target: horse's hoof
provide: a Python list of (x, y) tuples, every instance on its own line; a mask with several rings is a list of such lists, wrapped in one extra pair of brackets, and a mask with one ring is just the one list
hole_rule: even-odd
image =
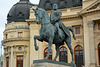
[(35, 48), (36, 52), (39, 48), (37, 45)]
[(74, 64), (74, 61), (72, 61), (71, 64)]
[(52, 60), (55, 61), (56, 61), (56, 59)]
[(48, 60), (48, 58), (46, 57), (43, 59)]

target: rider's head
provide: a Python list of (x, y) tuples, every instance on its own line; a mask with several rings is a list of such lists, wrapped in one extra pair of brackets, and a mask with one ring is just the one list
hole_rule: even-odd
[(56, 4), (53, 5), (53, 10), (57, 10), (58, 9), (58, 5)]

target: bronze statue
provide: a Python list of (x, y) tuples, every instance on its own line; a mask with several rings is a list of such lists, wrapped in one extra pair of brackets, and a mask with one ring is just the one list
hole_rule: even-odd
[(72, 57), (72, 62), (70, 62), (74, 65), (72, 66), (75, 67), (74, 63), (74, 59), (73, 50), (71, 44), (71, 39), (70, 30), (72, 32), (74, 40), (75, 39), (76, 41), (76, 39), (73, 28), (70, 26), (67, 27), (60, 21), (61, 15), (62, 14), (61, 11), (58, 10), (57, 5), (58, 4), (54, 4), (53, 6), (54, 10), (51, 14), (50, 18), (48, 14), (44, 9), (40, 8), (32, 9), (35, 11), (36, 21), (37, 24), (41, 24), (40, 35), (41, 36), (34, 36), (34, 42), (35, 50), (37, 50), (40, 48), (37, 46), (36, 39), (42, 42), (45, 41), (49, 43), (48, 46), (48, 53), (46, 57), (45, 58), (45, 59), (49, 59), (47, 58), (49, 57), (52, 44), (55, 44), (56, 48), (55, 47), (56, 51), (56, 55), (54, 59), (56, 61), (57, 58), (59, 54), (59, 47), (62, 45), (64, 45), (64, 41), (70, 50)]
[(61, 16), (62, 16), (62, 12), (58, 10), (58, 5), (56, 4), (53, 5), (53, 10), (55, 10), (51, 13), (50, 18), (50, 22), (54, 25), (56, 26), (59, 36), (62, 38), (60, 35), (61, 35), (60, 29), (62, 29), (64, 33), (68, 36), (70, 35), (68, 34), (65, 26), (60, 20)]

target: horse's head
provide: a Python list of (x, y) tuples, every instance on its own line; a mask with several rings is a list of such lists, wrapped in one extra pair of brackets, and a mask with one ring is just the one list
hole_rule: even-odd
[[(40, 8), (32, 9), (35, 11), (36, 21), (37, 24), (43, 23), (42, 24), (46, 22), (47, 23), (51, 22), (50, 21), (50, 18), (48, 14), (44, 9)], [(42, 20), (43, 20), (43, 21), (42, 22)]]
[(35, 12), (36, 19), (36, 23), (39, 24), (41, 23), (43, 15), (42, 17), (42, 11), (39, 10), (39, 8), (37, 8), (32, 10), (36, 11)]

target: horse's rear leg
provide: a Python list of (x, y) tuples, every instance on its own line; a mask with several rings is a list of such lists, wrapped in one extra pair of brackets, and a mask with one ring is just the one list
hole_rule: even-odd
[(59, 54), (59, 47), (61, 46), (57, 45), (55, 47), (56, 51), (56, 55), (54, 59), (55, 62)]
[(48, 58), (50, 54), (51, 47), (53, 42), (53, 37), (50, 37), (49, 40), (48, 51), (48, 53), (46, 57), (45, 58), (45, 59), (49, 59)]
[(35, 50), (37, 51), (39, 48), (37, 45), (36, 39), (40, 41), (43, 41), (41, 36), (34, 36), (34, 42)]
[(71, 44), (71, 38), (69, 37), (68, 36), (65, 40), (65, 41), (67, 45), (70, 50), (72, 57), (72, 62), (70, 63), (74, 63), (74, 59), (73, 50)]

